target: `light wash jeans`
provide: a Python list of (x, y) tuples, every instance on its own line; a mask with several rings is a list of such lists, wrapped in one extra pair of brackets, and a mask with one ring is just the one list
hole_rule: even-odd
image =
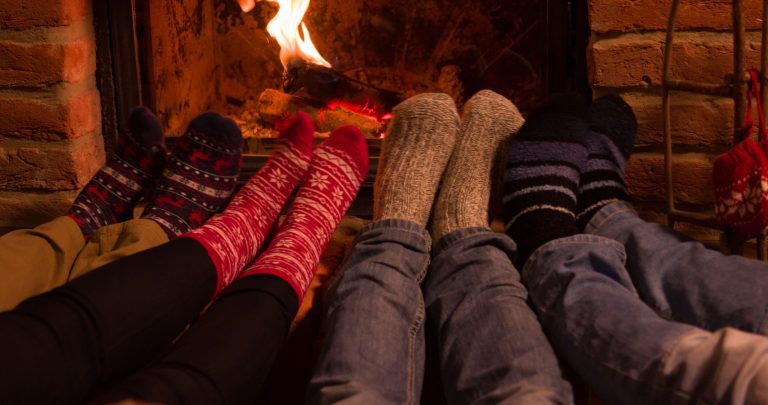
[(534, 307), (557, 352), (607, 403), (768, 403), (768, 338), (736, 329), (758, 332), (765, 332), (766, 271), (766, 264), (708, 250), (699, 243), (687, 240), (667, 228), (641, 221), (627, 203), (615, 203), (602, 208), (592, 220), (585, 234), (560, 239), (547, 243), (534, 252), (524, 267), (523, 274)]
[(430, 336), (436, 336), (444, 392), (449, 404), (490, 403), (539, 404), (572, 402), (571, 386), (563, 378), (553, 351), (532, 311), (526, 303), (527, 294), (511, 261), (515, 253), (515, 244), (507, 237), (484, 228), (468, 228), (455, 231), (441, 239), (435, 247), (430, 259), (430, 236), (421, 226), (404, 220), (388, 219), (370, 224), (364, 228), (331, 291), (326, 316), (327, 335), (309, 389), (310, 403), (411, 404), (419, 402), (423, 383), (425, 344), (425, 317), (430, 317)]

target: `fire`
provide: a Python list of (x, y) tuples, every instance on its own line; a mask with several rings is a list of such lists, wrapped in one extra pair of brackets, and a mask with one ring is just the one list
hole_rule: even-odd
[[(265, 0), (279, 3), (279, 10), (277, 14), (268, 24), (267, 30), (277, 41), (280, 47), (280, 60), (286, 70), (291, 62), (298, 59), (314, 64), (331, 67), (330, 63), (323, 58), (312, 42), (306, 26), (302, 21), (311, 0)], [(243, 12), (250, 12), (255, 6), (256, 0), (237, 0)]]

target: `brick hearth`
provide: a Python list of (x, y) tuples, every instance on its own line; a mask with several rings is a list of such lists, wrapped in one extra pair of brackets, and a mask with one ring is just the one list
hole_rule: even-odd
[(95, 77), (96, 63), (91, 0), (20, 1), (16, 0), (0, 0), (0, 226), (32, 226), (59, 215), (67, 209), (77, 192), (104, 162), (104, 149), (101, 128), (100, 102)]
[[(591, 41), (588, 53), (591, 84), (596, 96), (607, 93), (619, 93), (633, 106), (639, 122), (636, 154), (631, 159), (628, 171), (628, 180), (633, 200), (642, 208), (647, 218), (660, 221), (664, 198), (663, 129), (660, 88), (662, 73), (664, 39), (671, 0), (590, 0)], [(692, 208), (704, 211), (711, 209), (713, 198), (711, 171), (713, 158), (729, 146), (733, 136), (733, 102), (729, 98), (680, 93), (672, 93), (672, 123), (676, 157), (674, 161), (676, 199)], [(671, 71), (673, 78), (723, 84), (726, 76), (733, 68), (730, 0), (682, 0), (678, 13)], [(761, 0), (744, 0), (745, 21), (747, 29), (747, 67), (759, 67)]]

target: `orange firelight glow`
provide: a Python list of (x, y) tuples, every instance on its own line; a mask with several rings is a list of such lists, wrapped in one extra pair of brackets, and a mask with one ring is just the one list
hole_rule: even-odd
[[(323, 58), (312, 42), (306, 26), (302, 21), (311, 0), (265, 0), (279, 3), (279, 10), (275, 17), (268, 23), (267, 30), (270, 35), (276, 39), (280, 47), (280, 60), (286, 70), (292, 61), (298, 59), (314, 64), (327, 67), (331, 67), (330, 63)], [(243, 12), (250, 12), (255, 6), (256, 0), (237, 0)]]

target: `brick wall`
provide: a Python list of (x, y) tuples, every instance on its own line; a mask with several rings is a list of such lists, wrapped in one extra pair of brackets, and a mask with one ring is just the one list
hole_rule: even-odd
[[(671, 0), (590, 0), (590, 23), (592, 34), (588, 54), (591, 84), (596, 96), (608, 93), (619, 93), (633, 106), (639, 123), (636, 151), (630, 162), (627, 174), (630, 192), (634, 201), (649, 219), (664, 220), (660, 214), (664, 209), (663, 129), (660, 88), (662, 73), (664, 39)], [(733, 101), (727, 98), (676, 92), (672, 94), (672, 130), (676, 154), (674, 161), (676, 200), (686, 208), (701, 211), (711, 210), (713, 198), (711, 171), (713, 157), (728, 148), (733, 136)], [(672, 78), (724, 84), (725, 76), (732, 71), (731, 0), (682, 0), (678, 13), (673, 51)], [(761, 0), (744, 0), (746, 26), (748, 67), (759, 67), (760, 29)]]
[(95, 78), (96, 62), (91, 0), (34, 0), (30, 1), (0, 0), (0, 226), (32, 226), (59, 215), (68, 208), (78, 191), (104, 162), (104, 153), (99, 96)]

